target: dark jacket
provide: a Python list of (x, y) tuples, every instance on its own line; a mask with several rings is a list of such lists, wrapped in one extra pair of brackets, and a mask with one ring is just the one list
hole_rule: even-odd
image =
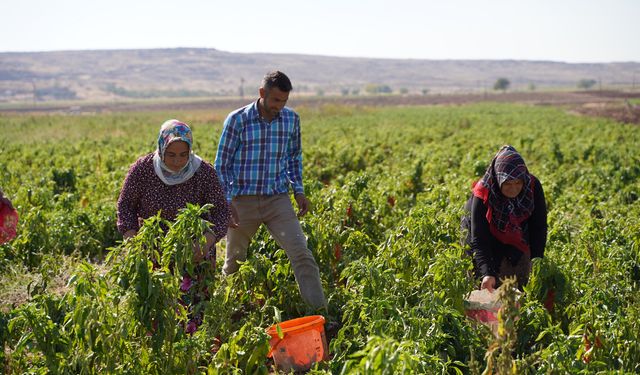
[[(499, 267), (505, 256), (514, 266), (523, 254), (516, 247), (499, 242), (490, 232), (489, 223), (486, 217), (487, 208), (481, 199), (472, 195), (464, 207), (470, 212), (467, 223), (463, 222), (463, 227), (467, 227), (469, 233), (466, 241), (469, 245), (473, 260), (476, 277), (491, 276), (498, 276)], [(532, 258), (543, 258), (547, 236), (547, 214), (546, 203), (543, 189), (539, 181), (534, 178), (534, 210), (532, 214), (523, 224), (525, 234), (528, 238)]]

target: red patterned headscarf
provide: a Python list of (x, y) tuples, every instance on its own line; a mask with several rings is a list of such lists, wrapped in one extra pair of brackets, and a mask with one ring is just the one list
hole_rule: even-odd
[[(534, 178), (529, 172), (521, 155), (511, 146), (507, 145), (502, 147), (496, 155), (482, 178), (473, 186), (473, 194), (478, 198), (482, 199), (487, 208), (486, 217), (489, 223), (490, 231), (500, 242), (514, 246), (524, 253), (530, 253), (529, 244), (522, 226), (523, 222), (530, 217), (534, 209)], [(505, 181), (518, 179), (523, 180), (523, 189), (516, 198), (508, 198), (501, 193), (501, 186)]]

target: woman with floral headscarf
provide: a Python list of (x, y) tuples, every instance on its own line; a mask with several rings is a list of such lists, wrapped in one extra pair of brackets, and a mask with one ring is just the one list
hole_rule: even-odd
[[(194, 252), (194, 261), (208, 260), (215, 266), (215, 244), (226, 235), (230, 213), (223, 190), (213, 166), (202, 159), (192, 151), (193, 141), (192, 132), (188, 125), (177, 120), (168, 120), (160, 127), (157, 150), (139, 158), (130, 168), (124, 182), (117, 204), (117, 227), (126, 239), (137, 234), (142, 220), (155, 215), (160, 211), (163, 219), (174, 220), (179, 211), (189, 203), (201, 205), (212, 204), (213, 208), (203, 218), (212, 224), (211, 231), (205, 233), (206, 243), (205, 248)], [(194, 277), (186, 274), (181, 287), (185, 293), (184, 300), (185, 304), (192, 304), (206, 297), (197, 294)], [(186, 331), (194, 331), (202, 320), (198, 314), (195, 320), (190, 321)]]
[(137, 233), (141, 220), (155, 215), (160, 211), (163, 218), (173, 220), (179, 211), (189, 203), (203, 205), (207, 203), (213, 204), (213, 208), (205, 218), (213, 225), (213, 231), (207, 234), (207, 244), (210, 249), (216, 242), (226, 235), (229, 216), (229, 209), (215, 170), (211, 164), (203, 160), (192, 151), (192, 132), (188, 125), (177, 120), (168, 120), (161, 126), (157, 150), (138, 159), (130, 168), (123, 185), (117, 205), (118, 211), (117, 227), (126, 239)]
[(531, 269), (531, 259), (537, 257), (543, 258), (547, 235), (547, 223), (546, 204), (543, 189), (538, 179), (529, 172), (521, 155), (511, 146), (503, 146), (495, 156), (484, 175), (473, 187), (472, 196), (467, 204), (470, 214), (469, 242), (476, 276), (482, 278), (481, 288), (491, 291), (499, 286), (501, 277), (516, 275), (520, 288), (527, 283)]

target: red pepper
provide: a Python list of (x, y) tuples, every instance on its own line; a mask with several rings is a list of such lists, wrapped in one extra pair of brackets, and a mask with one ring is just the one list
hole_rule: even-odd
[(547, 292), (544, 303), (543, 303), (545, 308), (546, 308), (549, 313), (552, 313), (554, 309), (555, 294), (555, 290), (550, 288)]
[(338, 243), (336, 243), (334, 247), (334, 255), (335, 259), (339, 261), (340, 260), (342, 255), (341, 253), (342, 249), (340, 244)]
[(595, 338), (595, 347), (597, 348), (601, 348), (603, 345), (600, 339), (599, 335), (596, 335)]
[(587, 333), (583, 333), (583, 342), (585, 351), (582, 357), (583, 362), (585, 363), (589, 363), (591, 361), (592, 357), (592, 345), (587, 335)]
[(591, 348), (591, 343), (586, 333), (584, 334), (583, 335), (583, 342), (585, 350), (585, 351), (589, 351)]
[(387, 203), (388, 203), (390, 207), (394, 207), (396, 202), (395, 197), (393, 196), (389, 196), (387, 199)]

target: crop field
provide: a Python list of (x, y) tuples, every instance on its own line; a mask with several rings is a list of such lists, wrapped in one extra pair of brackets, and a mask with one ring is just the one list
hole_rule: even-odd
[[(297, 108), (302, 118), (305, 190), (314, 207), (301, 223), (317, 261), (330, 307), (326, 319), (338, 323), (338, 330), (329, 334), (330, 360), (315, 365), (309, 373), (322, 374), (457, 374), (503, 373), (540, 374), (640, 373), (640, 127), (609, 119), (578, 116), (551, 106), (538, 107), (509, 103), (484, 103), (452, 106), (363, 107), (332, 105)], [(196, 153), (212, 163), (227, 108), (214, 110), (129, 112), (86, 115), (40, 114), (0, 114), (0, 185), (20, 213), (18, 236), (0, 249), (0, 367), (9, 374), (150, 374), (220, 373), (247, 374), (275, 372), (265, 329), (276, 323), (317, 312), (309, 311), (301, 300), (289, 261), (263, 228), (250, 245), (248, 260), (234, 276), (221, 277), (225, 240), (219, 244), (216, 272), (207, 276), (211, 301), (203, 302), (204, 324), (192, 335), (184, 333), (185, 311), (179, 304), (181, 275), (174, 270), (193, 266), (188, 255), (192, 241), (201, 231), (198, 207), (189, 207), (165, 233), (158, 218), (147, 220), (138, 237), (124, 244), (116, 229), (116, 202), (126, 171), (138, 156), (154, 150), (159, 125), (175, 117), (193, 126)], [(544, 260), (535, 261), (531, 280), (517, 302), (504, 303), (509, 316), (499, 327), (498, 336), (465, 316), (463, 300), (479, 284), (468, 277), (472, 265), (461, 244), (460, 219), (473, 182), (481, 177), (495, 152), (504, 144), (511, 144), (522, 154), (531, 172), (540, 179), (547, 198), (549, 233)], [(149, 260), (154, 253), (163, 260), (155, 267)]]

